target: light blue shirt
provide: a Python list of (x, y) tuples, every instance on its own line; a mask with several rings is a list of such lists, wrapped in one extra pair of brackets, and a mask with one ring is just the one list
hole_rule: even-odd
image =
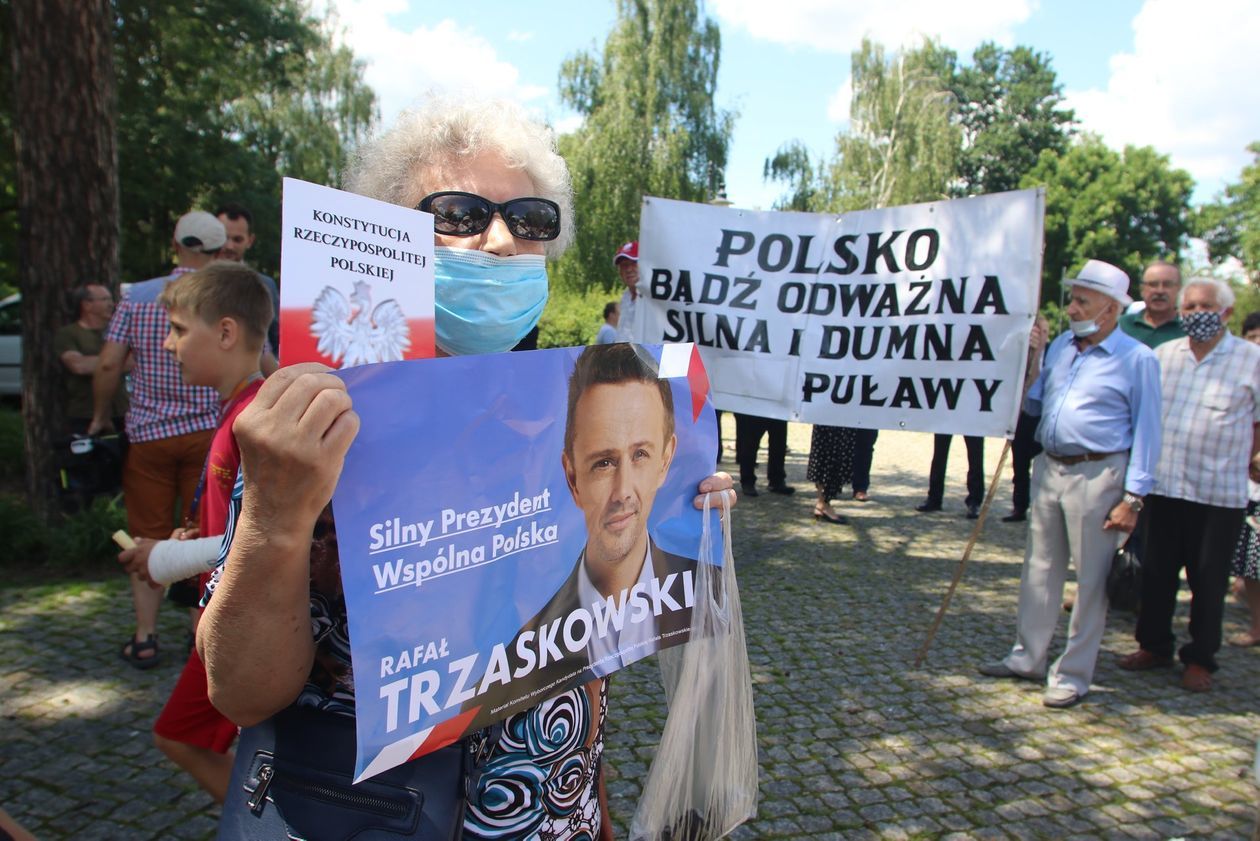
[(1042, 416), (1035, 436), (1048, 453), (1064, 456), (1130, 451), (1124, 490), (1145, 497), (1153, 488), (1160, 454), (1162, 401), (1159, 362), (1148, 347), (1116, 328), (1103, 341), (1079, 353), (1070, 332), (1063, 333), (1048, 346), (1044, 366), (1025, 399), (1025, 412)]
[(595, 344), (599, 345), (616, 343), (618, 341), (616, 328), (606, 322), (600, 326), (595, 339)]

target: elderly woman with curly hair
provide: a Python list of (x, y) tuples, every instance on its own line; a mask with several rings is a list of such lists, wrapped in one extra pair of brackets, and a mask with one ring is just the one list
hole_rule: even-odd
[[(234, 722), (251, 726), (294, 706), (352, 719), (354, 702), (344, 601), (326, 507), (359, 424), (342, 381), (318, 365), (286, 367), (272, 376), (234, 427), (243, 453), (243, 494), (233, 544), (215, 579), (197, 643), (206, 663), (211, 700)], [(556, 153), (551, 132), (509, 103), (432, 98), (421, 109), (403, 114), (393, 128), (361, 149), (346, 184), (350, 190), (381, 200), (433, 213), (435, 226), (436, 342), (440, 356), (510, 351), (536, 324), (547, 299), (546, 257), (558, 258), (572, 237), (572, 198), (567, 166)], [(607, 680), (598, 679), (549, 699), (507, 720), (466, 808), (464, 837), (612, 838), (602, 791), (602, 758), (607, 700)], [(700, 494), (730, 490), (731, 477), (719, 473), (701, 482)], [(571, 736), (552, 744), (551, 735), (562, 732)], [(538, 739), (519, 738), (522, 733), (544, 734)]]

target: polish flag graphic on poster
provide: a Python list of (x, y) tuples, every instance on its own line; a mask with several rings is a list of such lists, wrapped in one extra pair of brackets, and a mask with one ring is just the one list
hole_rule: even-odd
[(283, 228), (281, 269), (280, 362), (285, 365), (314, 360), (335, 368), (434, 356), (434, 317), (433, 226), (431, 214), (287, 177), (283, 187)]

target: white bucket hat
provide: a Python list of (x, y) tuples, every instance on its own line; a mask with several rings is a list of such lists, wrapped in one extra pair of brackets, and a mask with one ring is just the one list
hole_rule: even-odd
[(1131, 279), (1123, 270), (1111, 264), (1098, 260), (1091, 259), (1087, 261), (1078, 273), (1077, 277), (1068, 279), (1067, 283), (1071, 286), (1081, 286), (1101, 293), (1117, 301), (1126, 308), (1133, 300), (1128, 294)]

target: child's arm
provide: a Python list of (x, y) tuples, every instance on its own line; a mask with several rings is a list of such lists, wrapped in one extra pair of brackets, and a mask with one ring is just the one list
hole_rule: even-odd
[(127, 572), (133, 573), (156, 588), (209, 571), (216, 563), (221, 542), (221, 536), (184, 540), (177, 539), (158, 541), (138, 537), (134, 548), (119, 552), (118, 560)]

